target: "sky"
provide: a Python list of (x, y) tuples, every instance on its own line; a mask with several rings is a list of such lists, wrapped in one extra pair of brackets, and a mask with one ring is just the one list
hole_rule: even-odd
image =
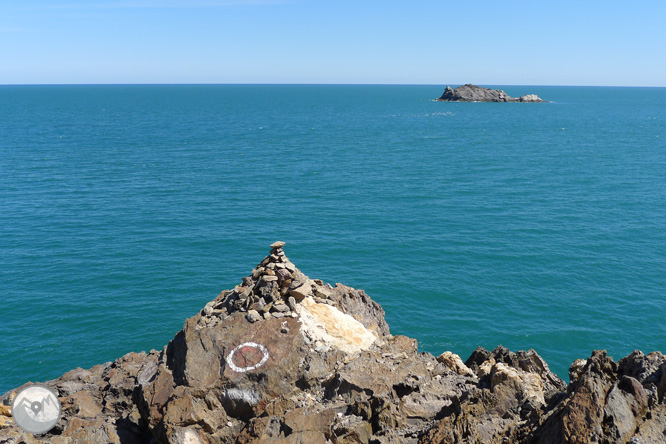
[(0, 0), (0, 84), (246, 83), (426, 84), (431, 85), (472, 83), (490, 85), (666, 86), (666, 1), (545, 1), (359, 0)]

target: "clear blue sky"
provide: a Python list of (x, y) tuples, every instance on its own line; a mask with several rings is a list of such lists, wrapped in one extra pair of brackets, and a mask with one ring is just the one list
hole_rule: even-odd
[(485, 84), (666, 86), (666, 1), (544, 1), (343, 0), (0, 0), (0, 84), (65, 83), (316, 83)]

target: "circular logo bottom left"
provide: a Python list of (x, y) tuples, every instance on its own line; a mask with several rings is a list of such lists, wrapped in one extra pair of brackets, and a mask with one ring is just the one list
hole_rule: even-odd
[(12, 406), (12, 416), (17, 425), (27, 432), (34, 434), (42, 434), (47, 432), (53, 428), (60, 418), (61, 412), (61, 405), (55, 392), (51, 389), (42, 385), (31, 385), (19, 391), (13, 401)]

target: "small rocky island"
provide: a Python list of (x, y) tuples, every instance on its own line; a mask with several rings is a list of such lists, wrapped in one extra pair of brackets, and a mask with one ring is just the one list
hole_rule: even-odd
[(446, 350), (438, 356), (418, 352), (416, 340), (390, 333), (382, 308), (363, 291), (306, 277), (285, 255), (283, 242), (275, 242), (269, 254), (234, 289), (223, 291), (197, 314), (186, 320), (183, 329), (161, 350), (130, 354), (88, 369), (78, 368), (44, 384), (58, 393), (63, 413), (55, 428), (43, 435), (26, 434), (13, 421), (9, 407), (19, 388), (0, 396), (0, 444), (40, 443), (189, 444), (237, 443), (324, 444), (473, 444), (642, 444), (666, 442), (666, 358), (659, 351), (646, 355), (638, 350), (616, 363), (605, 351), (594, 351), (589, 358), (576, 360), (569, 369), (569, 385), (550, 371), (548, 365), (534, 350), (513, 352), (499, 345), (493, 352), (478, 347), (466, 361)]
[(509, 96), (502, 90), (495, 90), (470, 84), (466, 84), (453, 89), (448, 85), (443, 94), (436, 101), (459, 102), (524, 102), (533, 103), (546, 102), (534, 94), (530, 94), (524, 95), (518, 98), (513, 98)]

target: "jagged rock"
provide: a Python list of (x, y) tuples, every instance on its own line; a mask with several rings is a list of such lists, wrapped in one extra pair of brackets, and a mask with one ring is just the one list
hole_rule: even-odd
[[(159, 353), (154, 351), (150, 353), (130, 353), (112, 362), (96, 366), (88, 370), (76, 369), (65, 374), (57, 380), (48, 381), (44, 384), (58, 393), (63, 415), (57, 426), (45, 435), (34, 436), (23, 432), (14, 424), (0, 432), (0, 442), (8, 444), (23, 442), (75, 443), (82, 442), (135, 443), (148, 442), (151, 438), (150, 431), (141, 424), (141, 416), (133, 398), (137, 378), (143, 369), (155, 363)], [(8, 402), (22, 386), (0, 397), (0, 403)]]
[(646, 360), (644, 354), (636, 352), (620, 361), (623, 366), (619, 366), (603, 351), (594, 351), (583, 367), (576, 370), (576, 379), (572, 381), (563, 399), (551, 410), (533, 434), (535, 443), (586, 443), (591, 442), (626, 443), (635, 437), (638, 442), (663, 442), (666, 430), (666, 423), (654, 423), (654, 417), (663, 415), (665, 406), (652, 399), (652, 407), (650, 407), (650, 388), (659, 377), (658, 373), (663, 371), (666, 361), (661, 353), (649, 355), (650, 359)]
[(509, 96), (502, 90), (495, 90), (470, 84), (466, 84), (453, 89), (449, 86), (446, 87), (444, 93), (436, 101), (461, 102), (530, 102), (534, 103), (539, 102), (546, 102), (534, 94), (523, 95), (519, 98), (513, 98)]
[(448, 350), (437, 357), (437, 361), (443, 364), (450, 370), (460, 375), (473, 377), (475, 375), (474, 372), (465, 365), (459, 355), (453, 353)]
[(438, 356), (419, 352), (415, 339), (391, 335), (381, 307), (360, 290), (309, 279), (282, 252), (283, 243), (274, 243), (270, 254), (234, 290), (225, 290), (196, 315), (186, 320), (184, 327), (164, 349), (147, 353), (130, 353), (118, 359), (86, 370), (78, 368), (44, 384), (57, 391), (64, 413), (54, 430), (36, 437), (22, 432), (13, 422), (8, 408), (16, 389), (0, 397), (0, 444), (47, 442), (57, 444), (86, 442), (123, 443), (331, 443), (404, 444), (479, 443), (501, 444), (618, 443), (659, 443), (666, 437), (666, 358), (657, 352), (646, 355), (637, 351), (616, 363), (603, 352), (594, 352), (589, 359), (575, 361), (569, 387), (551, 371), (535, 350), (513, 352), (499, 345), (493, 352), (479, 348), (463, 363), (459, 356), (447, 351)]
[(492, 353), (480, 347), (475, 350), (464, 365), (479, 376), (478, 383), (469, 388), (442, 420), (422, 437), (420, 443), (450, 443), (467, 442), (465, 437), (474, 437), (468, 442), (498, 443), (519, 443), (521, 439), (529, 433), (525, 426), (525, 421), (530, 419), (535, 422), (539, 417), (539, 411), (543, 409), (550, 397), (545, 387), (564, 387), (564, 382), (549, 371), (547, 366), (534, 351), (514, 353), (499, 345)]
[(587, 363), (587, 361), (582, 359), (576, 359), (571, 365), (569, 369), (569, 373), (570, 381), (572, 382), (578, 379), (578, 377), (581, 373)]
[(11, 410), (9, 406), (6, 406), (2, 404), (0, 404), (0, 429), (6, 428), (12, 425), (13, 423), (12, 419), (11, 418)]

